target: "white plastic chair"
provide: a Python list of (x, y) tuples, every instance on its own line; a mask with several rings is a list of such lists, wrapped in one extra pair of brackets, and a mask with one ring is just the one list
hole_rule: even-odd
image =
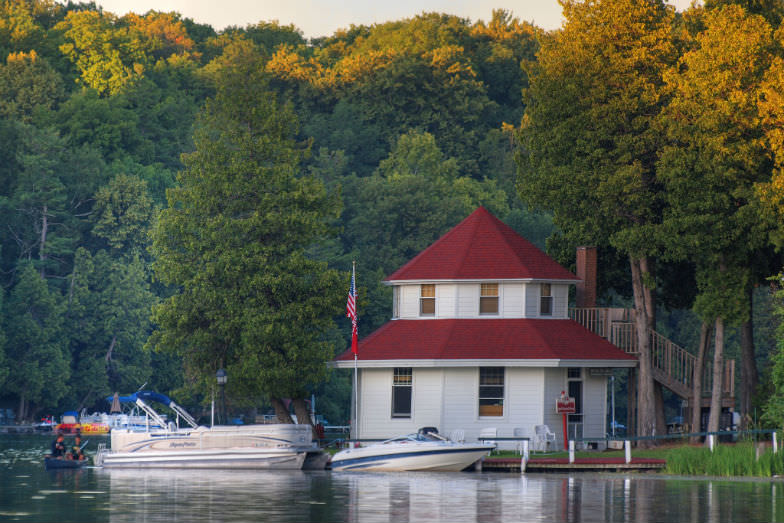
[(465, 434), (463, 429), (456, 429), (450, 432), (449, 438), (451, 441), (461, 443), (465, 442)]
[(486, 438), (497, 438), (497, 428), (493, 427), (491, 428), (485, 428), (481, 429), (479, 437), (481, 441), (497, 446), (497, 442)]
[(555, 434), (551, 431), (547, 425), (536, 425), (535, 428), (535, 444), (536, 450), (547, 451), (550, 443), (555, 444), (556, 438)]

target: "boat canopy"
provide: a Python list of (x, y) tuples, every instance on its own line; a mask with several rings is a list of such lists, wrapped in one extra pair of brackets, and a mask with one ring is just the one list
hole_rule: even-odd
[[(163, 394), (151, 391), (139, 391), (127, 396), (119, 396), (118, 400), (122, 403), (136, 403), (137, 398), (148, 401), (155, 401), (164, 405), (168, 406), (173, 402), (170, 398)], [(105, 398), (107, 402), (111, 403), (115, 397), (112, 395)]]
[[(138, 391), (128, 396), (120, 396), (118, 400), (122, 403), (134, 403), (140, 407), (146, 412), (162, 426), (166, 425), (164, 421), (150, 407), (146, 405), (145, 401), (154, 401), (162, 404), (172, 409), (189, 424), (195, 428), (198, 426), (196, 420), (183, 408), (177, 404), (167, 396), (163, 394), (151, 391)], [(110, 403), (114, 400), (114, 396), (109, 396), (105, 399)]]

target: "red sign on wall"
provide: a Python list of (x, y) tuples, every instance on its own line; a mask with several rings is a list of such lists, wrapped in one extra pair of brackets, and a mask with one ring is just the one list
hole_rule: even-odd
[(576, 413), (576, 408), (575, 399), (564, 394), (563, 394), (556, 399), (556, 413), (563, 414), (571, 414)]

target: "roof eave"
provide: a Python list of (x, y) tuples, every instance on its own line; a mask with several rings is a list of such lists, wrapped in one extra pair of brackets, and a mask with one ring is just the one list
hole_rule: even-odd
[(523, 283), (550, 282), (554, 282), (576, 284), (583, 280), (577, 279), (541, 278), (467, 278), (465, 279), (411, 279), (383, 280), (383, 284), (390, 286), (397, 284), (411, 284), (444, 283), (461, 283), (496, 282), (512, 283), (519, 282)]
[(571, 367), (594, 368), (632, 368), (637, 367), (638, 363), (637, 359), (486, 359), (404, 359), (382, 360), (341, 360), (329, 362), (328, 365), (333, 368), (354, 368), (355, 364), (357, 368), (375, 368), (414, 367), (420, 368), (429, 367), (447, 367), (451, 368), (489, 366), (518, 367), (537, 367), (560, 368)]

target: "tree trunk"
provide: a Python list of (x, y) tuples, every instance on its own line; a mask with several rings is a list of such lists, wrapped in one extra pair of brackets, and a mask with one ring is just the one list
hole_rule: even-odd
[(746, 430), (751, 422), (752, 400), (757, 388), (759, 380), (755, 357), (755, 349), (753, 337), (753, 288), (749, 286), (748, 295), (749, 319), (741, 325), (740, 332), (741, 354), (740, 411), (741, 425), (740, 430)]
[(285, 405), (282, 399), (277, 397), (271, 397), (271, 403), (275, 411), (276, 416), (279, 423), (283, 423), (292, 424), (293, 422), (288, 410)]
[[(655, 409), (654, 383), (652, 369), (652, 361), (650, 351), (650, 339), (649, 332), (655, 324), (655, 312), (654, 305), (655, 297), (652, 290), (644, 283), (652, 277), (649, 267), (648, 259), (644, 257), (637, 259), (630, 257), (635, 310), (635, 326), (638, 351), (639, 367), (637, 389), (637, 436), (650, 436), (654, 434), (656, 420)], [(652, 445), (651, 440), (643, 440), (639, 442), (639, 446), (648, 447)]]
[(312, 433), (314, 438), (318, 439), (319, 435), (317, 433), (312, 419), (310, 410), (307, 406), (305, 399), (299, 398), (293, 400), (293, 404), (296, 417), (299, 424), (307, 424), (311, 426)]
[(19, 398), (19, 404), (18, 411), (16, 419), (17, 423), (21, 422), (26, 418), (27, 414), (27, 403), (25, 395), (21, 394)]
[(724, 329), (723, 318), (719, 317), (715, 321), (715, 332), (714, 355), (712, 374), (713, 378), (711, 397), (710, 412), (707, 430), (709, 432), (715, 432), (719, 430), (719, 424), (721, 412), (721, 404), (723, 388), (723, 366), (724, 360), (723, 356), (724, 342)]
[[(701, 432), (702, 388), (702, 380), (704, 372), (706, 355), (708, 351), (712, 329), (711, 325), (703, 320), (701, 327), (699, 346), (692, 378), (693, 384), (693, 390), (691, 403), (692, 409), (691, 424), (691, 428), (690, 432)], [(695, 436), (691, 438), (691, 443), (699, 443), (699, 437)]]
[(46, 258), (46, 240), (48, 229), (48, 208), (45, 204), (42, 211), (41, 230), (40, 238), (39, 259), (41, 261), (40, 274), (41, 278), (45, 278), (44, 262)]

